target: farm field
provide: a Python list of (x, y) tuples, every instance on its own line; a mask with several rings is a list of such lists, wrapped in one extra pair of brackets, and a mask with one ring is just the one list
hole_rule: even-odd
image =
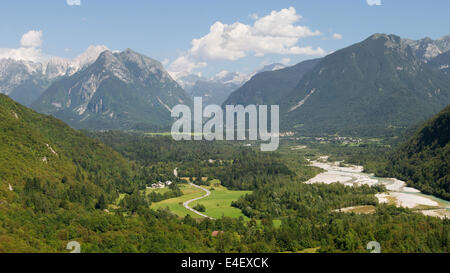
[(204, 214), (217, 219), (224, 216), (228, 217), (237, 218), (242, 216), (247, 220), (249, 219), (242, 213), (240, 209), (231, 206), (231, 202), (238, 200), (242, 196), (249, 193), (250, 195), (251, 191), (235, 191), (229, 190), (222, 186), (213, 186), (215, 187), (207, 186), (202, 186), (211, 191), (211, 195), (203, 199), (197, 201), (190, 204), (190, 206), (194, 207), (198, 204), (203, 204), (206, 208)]
[(169, 187), (165, 187), (163, 188), (155, 188), (157, 189), (148, 188), (144, 190), (145, 194), (148, 195), (152, 192), (159, 193), (159, 194), (163, 194), (170, 191)]
[(180, 184), (180, 188), (183, 193), (182, 196), (161, 201), (162, 202), (153, 203), (150, 207), (156, 210), (160, 208), (169, 208), (171, 212), (175, 214), (180, 217), (184, 217), (188, 214), (194, 218), (200, 218), (200, 216), (184, 208), (183, 205), (184, 202), (204, 195), (204, 191), (200, 189), (191, 186), (187, 184)]
[[(211, 191), (211, 195), (203, 199), (191, 203), (189, 206), (194, 208), (198, 203), (202, 204), (206, 207), (206, 211), (204, 214), (217, 219), (223, 217), (223, 216), (237, 218), (242, 216), (247, 220), (249, 219), (238, 209), (231, 206), (231, 203), (246, 194), (250, 194), (252, 191), (233, 191), (221, 186), (217, 186), (218, 183), (213, 181), (213, 186), (201, 186)], [(183, 183), (180, 187), (183, 193), (183, 196), (169, 199), (158, 202), (151, 205), (152, 209), (166, 208), (167, 207), (175, 214), (183, 218), (187, 214), (195, 218), (201, 218), (200, 216), (182, 207), (184, 202), (204, 195), (205, 192), (199, 189)]]

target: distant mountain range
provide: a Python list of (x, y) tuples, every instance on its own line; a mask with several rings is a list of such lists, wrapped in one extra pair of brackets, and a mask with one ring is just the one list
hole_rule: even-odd
[(157, 130), (168, 130), (173, 120), (170, 116), (171, 109), (178, 103), (191, 105), (193, 96), (202, 96), (205, 104), (258, 104), (277, 104), (281, 106), (281, 129), (308, 135), (339, 134), (366, 135), (389, 135), (425, 120), (445, 107), (450, 100), (450, 35), (434, 41), (428, 38), (416, 41), (401, 38), (394, 35), (376, 34), (361, 42), (335, 52), (323, 58), (305, 61), (290, 67), (279, 64), (271, 64), (251, 74), (223, 71), (211, 78), (190, 75), (174, 81), (159, 62), (128, 49), (122, 52), (113, 52), (102, 46), (92, 47), (74, 60), (54, 58), (42, 63), (37, 63), (7, 59), (0, 60), (0, 92), (42, 113), (49, 114), (61, 119), (76, 128), (103, 130), (114, 129)]
[(222, 71), (215, 76), (211, 78), (207, 78), (196, 75), (195, 74), (186, 76), (176, 80), (191, 97), (202, 97), (205, 105), (214, 104), (220, 104), (235, 90), (248, 80), (248, 76), (237, 72)]
[(59, 78), (72, 75), (84, 68), (88, 65), (93, 63), (103, 51), (109, 49), (104, 46), (90, 46), (83, 54), (72, 60), (55, 57), (49, 59), (43, 62), (36, 62), (8, 59), (0, 59), (0, 93), (5, 94), (22, 104), (29, 106), (48, 88), (53, 81)]
[(439, 70), (447, 74), (449, 74), (450, 72), (450, 51), (448, 51), (446, 52), (441, 54), (432, 59), (428, 63), (429, 66), (434, 69)]
[(232, 92), (239, 88), (254, 76), (260, 73), (268, 71), (274, 71), (285, 68), (286, 66), (280, 63), (275, 63), (266, 65), (256, 71), (249, 74), (245, 74), (237, 72), (222, 71), (211, 78), (206, 78), (195, 75), (188, 75), (177, 80), (192, 97), (202, 97), (205, 105), (214, 104), (221, 105), (229, 96)]
[(171, 123), (172, 119), (170, 113), (174, 105), (181, 104), (192, 105), (191, 98), (170, 76), (164, 69), (160, 62), (135, 52), (129, 49), (119, 53), (114, 53), (108, 50), (103, 52), (93, 64), (74, 74), (56, 81), (43, 93), (37, 101), (32, 104), (32, 108), (39, 112), (52, 115), (63, 120), (73, 127), (77, 128), (102, 130), (113, 129), (137, 129), (146, 130), (162, 128), (167, 128)]
[(294, 130), (301, 134), (313, 135), (332, 134), (381, 135), (390, 134), (427, 119), (447, 105), (450, 99), (450, 77), (445, 73), (448, 53), (449, 35), (436, 41), (426, 39), (418, 41), (405, 40), (395, 35), (376, 34), (361, 42), (333, 53), (319, 60), (304, 62), (293, 67), (273, 72), (260, 73), (229, 96), (225, 104), (279, 104), (281, 111), (281, 126), (283, 130)]
[(282, 115), (285, 122), (285, 128), (295, 128), (304, 133), (323, 134), (333, 134), (337, 133), (362, 135), (366, 134), (375, 135), (389, 133), (424, 121), (445, 107), (450, 99), (450, 77), (438, 71), (431, 69), (415, 57), (414, 51), (396, 35), (375, 34), (362, 42), (336, 52), (323, 58), (313, 70), (307, 73), (287, 97), (280, 103), (285, 111)]
[(255, 104), (259, 105), (261, 104), (265, 104), (269, 105), (276, 104), (286, 96), (297, 84), (303, 76), (304, 74), (308, 72), (316, 66), (320, 59), (313, 60), (305, 61), (294, 66), (283, 68), (279, 66), (276, 67), (282, 69), (267, 69), (260, 72), (255, 75), (241, 87), (231, 94), (224, 103), (224, 105), (233, 105), (240, 104), (244, 105)]
[(448, 35), (436, 40), (432, 40), (431, 38), (425, 38), (417, 41), (408, 39), (402, 39), (400, 43), (410, 46), (415, 56), (420, 60), (425, 62), (429, 61), (437, 56), (450, 50), (450, 35)]

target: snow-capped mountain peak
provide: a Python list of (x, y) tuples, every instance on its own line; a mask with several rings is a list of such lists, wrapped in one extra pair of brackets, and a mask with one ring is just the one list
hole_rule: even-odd
[(38, 61), (34, 61), (18, 59), (10, 55), (0, 55), (0, 93), (9, 95), (17, 101), (23, 104), (28, 105), (32, 102), (56, 79), (60, 77), (73, 75), (87, 66), (95, 62), (101, 53), (109, 49), (105, 46), (89, 46), (87, 50), (77, 57), (73, 59), (69, 59), (58, 57), (51, 57)]
[(216, 74), (211, 80), (214, 81), (219, 82), (223, 84), (228, 84), (241, 85), (246, 82), (249, 78), (249, 75), (247, 74), (242, 73), (238, 72), (232, 72), (224, 70)]
[(176, 79), (179, 84), (189, 93), (199, 93), (192, 91), (197, 82), (205, 82), (219, 84), (226, 86), (234, 90), (238, 88), (244, 84), (249, 80), (255, 75), (262, 72), (269, 71), (273, 71), (281, 69), (288, 67), (280, 63), (273, 63), (259, 68), (255, 71), (251, 73), (236, 72), (225, 70), (219, 72), (213, 76), (209, 78), (203, 77), (201, 73), (195, 74), (190, 74), (186, 76), (182, 77)]
[(109, 50), (107, 46), (101, 45), (90, 45), (87, 50), (77, 57), (71, 61), (71, 67), (75, 70), (79, 70), (90, 64), (94, 63), (102, 52)]

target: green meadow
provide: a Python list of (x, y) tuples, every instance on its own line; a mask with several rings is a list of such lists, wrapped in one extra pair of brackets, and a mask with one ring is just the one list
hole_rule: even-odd
[[(250, 194), (252, 191), (233, 191), (221, 186), (219, 181), (213, 180), (211, 184), (215, 186), (202, 186), (211, 191), (211, 195), (203, 199), (190, 203), (189, 206), (193, 207), (200, 203), (206, 207), (204, 214), (214, 218), (220, 218), (224, 216), (236, 218), (243, 216), (247, 221), (249, 219), (238, 209), (231, 206), (231, 203), (246, 194)], [(164, 208), (168, 208), (175, 214), (183, 218), (187, 214), (195, 218), (200, 218), (202, 217), (190, 211), (183, 207), (183, 203), (189, 200), (205, 195), (204, 191), (187, 184), (183, 184), (179, 186), (184, 194), (182, 196), (165, 200), (152, 204), (151, 208), (155, 209)]]
[(183, 193), (182, 196), (161, 201), (162, 202), (152, 203), (151, 208), (156, 210), (162, 208), (169, 208), (170, 211), (180, 217), (184, 217), (188, 214), (195, 218), (200, 218), (200, 216), (190, 211), (183, 207), (183, 203), (187, 201), (204, 195), (206, 193), (202, 190), (187, 184), (180, 184), (180, 188)]
[(238, 200), (242, 196), (246, 194), (250, 194), (252, 191), (235, 191), (229, 190), (222, 186), (210, 186), (204, 186), (211, 191), (211, 195), (205, 198), (191, 203), (190, 206), (193, 207), (200, 203), (206, 207), (204, 214), (217, 219), (225, 216), (228, 217), (237, 218), (242, 217), (247, 220), (249, 219), (242, 213), (240, 209), (231, 206), (231, 202)]

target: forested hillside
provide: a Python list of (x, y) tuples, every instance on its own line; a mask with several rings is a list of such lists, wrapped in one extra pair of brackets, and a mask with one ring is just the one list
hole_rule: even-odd
[(332, 134), (367, 136), (379, 136), (394, 135), (417, 123), (425, 121), (445, 107), (450, 97), (450, 77), (440, 71), (430, 68), (417, 59), (410, 46), (403, 43), (401, 38), (394, 35), (376, 34), (361, 42), (335, 52), (323, 58), (317, 66), (303, 77), (300, 82), (288, 96), (283, 100), (281, 109), (286, 113), (281, 114), (281, 125), (285, 128), (293, 128), (303, 135)]
[(128, 188), (130, 183), (127, 178), (129, 174), (126, 160), (117, 153), (98, 141), (92, 140), (53, 117), (41, 115), (16, 103), (4, 95), (0, 95), (0, 111), (1, 115), (0, 124), (0, 145), (1, 149), (0, 160), (0, 177), (2, 185), (2, 193), (5, 194), (5, 185), (11, 184), (15, 189), (23, 189), (29, 179), (39, 180), (50, 187), (59, 189), (67, 194), (88, 198), (81, 193), (82, 188), (86, 189), (93, 199), (98, 198), (101, 192), (113, 198), (117, 195), (117, 191)]
[[(165, 212), (158, 213), (149, 211), (125, 219), (122, 213), (114, 214), (103, 210), (116, 200), (120, 192), (133, 193), (124, 207), (124, 212), (136, 213), (138, 207), (142, 207), (146, 203), (135, 191), (139, 181), (134, 175), (139, 172), (119, 154), (100, 142), (87, 137), (53, 117), (41, 115), (14, 102), (5, 95), (0, 96), (0, 252), (63, 252), (70, 239), (81, 242), (83, 252), (161, 252), (194, 251), (198, 249), (208, 250), (199, 242), (183, 234), (194, 234), (198, 238), (201, 232), (188, 226), (184, 226), (173, 216)], [(166, 240), (162, 234), (171, 234)]]
[(254, 76), (241, 87), (232, 93), (224, 103), (224, 105), (233, 105), (238, 104), (247, 105), (251, 104), (262, 105), (266, 105), (279, 104), (281, 100), (285, 98), (299, 82), (305, 74), (314, 68), (319, 63), (320, 59), (314, 59), (301, 62), (293, 66), (278, 70), (272, 71), (267, 71), (259, 73)]
[[(407, 210), (379, 204), (373, 194), (384, 190), (378, 187), (348, 187), (341, 185), (311, 185), (302, 183), (317, 173), (300, 158), (291, 163), (294, 153), (288, 157), (280, 153), (262, 153), (252, 148), (208, 142), (190, 143), (176, 142), (167, 137), (128, 136), (122, 133), (105, 133), (98, 136), (120, 152), (123, 156), (98, 141), (89, 138), (52, 117), (41, 115), (14, 102), (5, 96), (0, 96), (0, 146), (0, 252), (67, 252), (66, 246), (69, 241), (79, 241), (83, 252), (293, 252), (304, 250), (328, 252), (366, 252), (367, 241), (378, 240), (386, 252), (448, 252), (449, 228), (448, 220), (426, 217)], [(179, 176), (217, 178), (229, 189), (250, 189), (254, 193), (242, 197), (234, 203), (250, 220), (223, 217), (217, 220), (195, 219), (189, 216), (181, 218), (166, 209), (150, 210), (151, 203), (181, 194), (176, 184), (183, 182), (173, 177), (174, 167), (179, 167)], [(144, 195), (145, 186), (163, 179), (172, 179), (177, 183), (165, 194)], [(356, 205), (376, 205), (376, 212), (372, 215), (337, 214), (336, 209)], [(210, 235), (215, 230), (224, 231), (223, 235), (215, 237)], [(280, 226), (273, 225), (276, 218)]]
[(431, 194), (450, 200), (450, 105), (427, 122), (405, 143), (398, 148), (392, 155), (390, 159), (390, 164), (387, 165), (387, 174), (397, 177), (408, 182), (408, 184), (419, 189), (424, 192)]

